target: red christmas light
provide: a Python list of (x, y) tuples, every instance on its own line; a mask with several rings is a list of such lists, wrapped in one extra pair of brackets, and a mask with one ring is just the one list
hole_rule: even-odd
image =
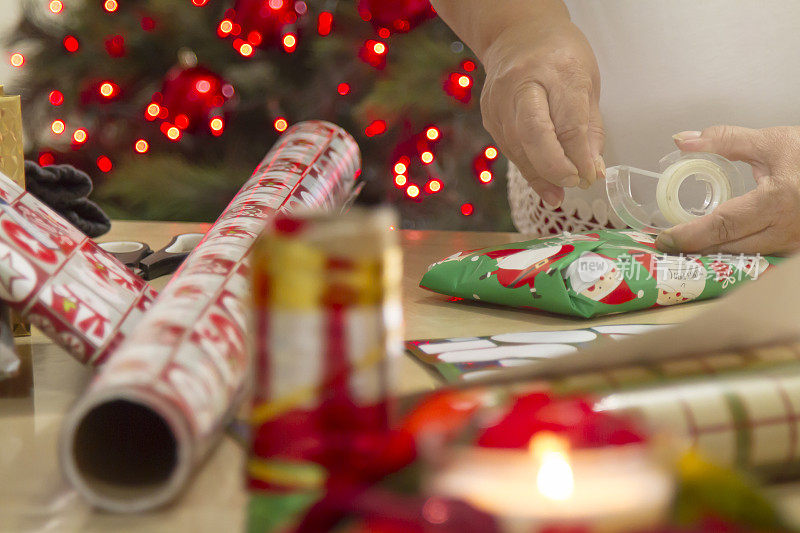
[(97, 158), (96, 163), (99, 170), (106, 173), (111, 171), (113, 167), (112, 161), (106, 156), (104, 155)]
[(63, 93), (57, 90), (54, 90), (49, 93), (49, 101), (52, 105), (56, 106), (60, 106), (64, 102), (64, 98)]
[(55, 158), (52, 152), (41, 152), (38, 157), (38, 164), (43, 167), (51, 165), (55, 163)]
[(407, 182), (407, 179), (405, 175), (401, 174), (397, 174), (394, 180), (395, 184), (398, 188), (402, 188)]
[(80, 145), (81, 144), (85, 143), (88, 137), (87, 133), (85, 129), (80, 128), (75, 130), (72, 137), (73, 143)]
[(252, 45), (248, 44), (250, 43), (242, 42), (244, 43), (241, 43), (238, 49), (239, 53), (244, 57), (248, 57), (252, 56), (254, 51)]
[(188, 116), (184, 114), (180, 114), (175, 117), (174, 122), (175, 126), (181, 129), (185, 129), (189, 127), (190, 122)]
[(274, 127), (277, 132), (284, 132), (288, 127), (288, 123), (286, 119), (282, 117), (279, 117), (275, 119), (274, 123)]
[(472, 79), (467, 75), (456, 72), (452, 72), (445, 80), (443, 86), (445, 92), (449, 95), (465, 104), (470, 102), (471, 96)]
[(442, 183), (440, 180), (436, 179), (430, 179), (426, 185), (426, 189), (431, 193), (436, 193), (440, 191), (442, 187)]
[(208, 2), (208, 0), (192, 0), (192, 3), (194, 6), (201, 7), (205, 6)]
[(118, 95), (119, 91), (119, 87), (114, 83), (110, 81), (103, 81), (99, 86), (98, 90), (101, 96), (105, 98), (110, 99)]
[(125, 54), (125, 47), (124, 38), (120, 35), (114, 35), (105, 39), (104, 44), (106, 50), (108, 54), (112, 57), (123, 57)]
[(52, 13), (57, 14), (61, 13), (63, 9), (63, 5), (61, 1), (59, 0), (51, 0), (49, 4), (49, 9)]
[(156, 22), (153, 18), (148, 16), (144, 16), (141, 20), (141, 26), (143, 30), (149, 32), (154, 30), (156, 26)]
[(376, 136), (382, 134), (386, 131), (387, 127), (386, 123), (383, 119), (379, 119), (371, 122), (365, 129), (365, 136), (370, 137)]
[(66, 50), (71, 53), (78, 51), (79, 47), (79, 42), (77, 38), (71, 35), (69, 35), (63, 38), (63, 45)]
[(64, 132), (65, 128), (65, 123), (61, 120), (54, 120), (51, 124), (51, 128), (50, 128), (53, 133), (57, 135), (61, 135)]
[(474, 213), (474, 208), (472, 204), (470, 203), (463, 203), (461, 207), (461, 211), (462, 215), (466, 216), (470, 216)]
[(284, 36), (282, 40), (283, 47), (286, 52), (291, 53), (295, 51), (297, 43), (297, 38), (294, 34), (290, 33)]
[(489, 183), (493, 180), (493, 175), (491, 171), (489, 170), (484, 170), (479, 173), (479, 178), (481, 182), (485, 183)]
[(175, 141), (179, 140), (182, 134), (179, 128), (175, 126), (167, 126), (165, 134), (169, 140)]
[(380, 28), (378, 31), (378, 35), (383, 39), (388, 39), (391, 35), (391, 31), (387, 28)]
[(428, 140), (434, 141), (438, 139), (440, 135), (440, 132), (438, 128), (434, 127), (429, 127), (426, 131), (426, 136)]
[(415, 185), (409, 185), (406, 190), (406, 194), (411, 198), (415, 198), (419, 196), (420, 192), (419, 186)]
[(433, 162), (434, 158), (434, 156), (432, 152), (428, 151), (425, 151), (420, 154), (420, 160), (425, 164), (429, 164)]
[(467, 72), (471, 72), (475, 70), (476, 68), (476, 64), (471, 60), (464, 60), (461, 64), (462, 69)]
[(134, 148), (137, 153), (144, 153), (148, 151), (149, 147), (149, 143), (144, 139), (139, 139), (134, 143)]
[(248, 35), (247, 39), (250, 44), (255, 47), (259, 46), (263, 40), (262, 34), (260, 32), (253, 30)]
[(227, 19), (223, 19), (219, 24), (217, 30), (217, 34), (222, 38), (226, 37), (230, 34), (233, 29), (233, 22)]
[(498, 152), (496, 148), (493, 146), (487, 146), (484, 151), (484, 155), (487, 159), (492, 160), (493, 160), (498, 156)]
[(213, 135), (217, 136), (221, 135), (224, 129), (224, 120), (220, 117), (213, 117), (209, 122), (209, 127)]
[(104, 3), (104, 8), (107, 12), (111, 13), (116, 11), (118, 8), (118, 4), (117, 0), (106, 0)]
[(159, 115), (161, 108), (157, 103), (152, 103), (147, 106), (145, 113), (145, 118), (150, 121), (155, 120)]
[(348, 83), (342, 82), (344, 83), (340, 83), (337, 87), (337, 93), (343, 96), (346, 95), (350, 92), (350, 86)]
[(25, 60), (24, 56), (20, 53), (15, 53), (10, 56), (10, 64), (15, 67), (19, 68), (23, 65)]
[(396, 174), (405, 174), (407, 170), (407, 165), (404, 163), (399, 161), (394, 165), (394, 170)]
[(370, 38), (362, 46), (359, 51), (359, 57), (368, 64), (378, 69), (384, 68), (386, 63), (386, 54), (387, 50), (385, 44)]
[(333, 17), (332, 13), (323, 11), (318, 16), (317, 24), (317, 28), (318, 34), (322, 36), (326, 36), (330, 34), (332, 30), (333, 21)]

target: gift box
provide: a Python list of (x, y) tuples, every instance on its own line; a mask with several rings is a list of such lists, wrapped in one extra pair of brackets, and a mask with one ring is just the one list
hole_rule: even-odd
[(587, 318), (603, 315), (678, 304), (717, 297), (739, 285), (755, 280), (779, 262), (778, 258), (755, 255), (664, 255), (655, 248), (655, 236), (632, 230), (604, 230), (598, 232), (540, 238), (491, 248), (458, 252), (430, 266), (420, 283), (422, 288), (455, 297)]

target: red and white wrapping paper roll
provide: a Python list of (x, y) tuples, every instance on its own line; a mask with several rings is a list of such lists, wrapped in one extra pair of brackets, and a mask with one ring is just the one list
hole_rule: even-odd
[(360, 155), (355, 141), (344, 131), (328, 122), (301, 122), (285, 133), (169, 282), (154, 305), (108, 361), (64, 420), (59, 456), (66, 476), (93, 505), (109, 510), (123, 512), (151, 509), (172, 499), (182, 488), (193, 468), (213, 444), (243, 394), (248, 363), (246, 308), (250, 291), (248, 255), (257, 236), (277, 211), (290, 212), (298, 208), (326, 210), (342, 206), (347, 201), (360, 172)]
[(153, 302), (158, 292), (49, 207), (25, 191), (4, 175), (0, 174), (0, 298), (81, 362), (96, 365), (104, 362), (107, 356), (133, 328)]

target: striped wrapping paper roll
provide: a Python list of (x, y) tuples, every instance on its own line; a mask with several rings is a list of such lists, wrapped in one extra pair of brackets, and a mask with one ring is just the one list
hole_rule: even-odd
[(633, 372), (629, 369), (583, 377), (592, 381), (604, 381), (616, 391), (606, 395), (594, 407), (599, 410), (632, 414), (654, 431), (666, 433), (689, 446), (695, 446), (708, 457), (722, 464), (732, 465), (752, 471), (770, 479), (783, 479), (800, 476), (800, 344), (789, 344), (731, 353), (711, 354), (703, 357), (674, 361)]
[(400, 356), (402, 316), (400, 301), (401, 258), (395, 230), (396, 218), (390, 209), (372, 211), (354, 210), (342, 217), (315, 215), (297, 218), (277, 218), (273, 230), (265, 233), (254, 249), (252, 260), (255, 382), (253, 406), (251, 412), (252, 446), (247, 464), (248, 486), (253, 493), (248, 515), (249, 531), (268, 531), (317, 499), (325, 486), (360, 483), (385, 466), (391, 436), (389, 423), (391, 363)]
[(94, 365), (104, 362), (109, 354), (133, 328), (158, 295), (152, 287), (46, 205), (22, 189), (6, 176), (0, 174), (0, 298), (81, 362)]
[(193, 468), (209, 450), (243, 394), (248, 363), (246, 306), (250, 287), (248, 254), (257, 236), (276, 212), (290, 212), (300, 209), (330, 210), (345, 204), (359, 174), (360, 161), (357, 145), (347, 133), (332, 124), (314, 121), (299, 124), (286, 131), (165, 288), (157, 301), (108, 361), (64, 420), (59, 454), (66, 476), (93, 505), (112, 511), (131, 512), (155, 507), (172, 499), (185, 484)]
[[(800, 343), (766, 345), (760, 348), (702, 353), (689, 353), (673, 359), (645, 361), (601, 370), (571, 372), (570, 376), (532, 383), (536, 390), (544, 383), (558, 395), (589, 394), (596, 398), (595, 409), (631, 415), (654, 432), (667, 435), (679, 445), (697, 448), (714, 461), (756, 472), (765, 477), (776, 479), (800, 476)], [(494, 401), (507, 401), (508, 388), (492, 388)], [(522, 382), (511, 389), (516, 392), (530, 391), (531, 383)]]

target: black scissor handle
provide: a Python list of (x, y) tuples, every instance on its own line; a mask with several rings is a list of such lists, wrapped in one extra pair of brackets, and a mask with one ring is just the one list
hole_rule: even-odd
[(150, 280), (174, 272), (197, 245), (204, 236), (204, 233), (186, 233), (177, 235), (164, 247), (141, 259), (138, 265), (142, 273), (143, 279)]

